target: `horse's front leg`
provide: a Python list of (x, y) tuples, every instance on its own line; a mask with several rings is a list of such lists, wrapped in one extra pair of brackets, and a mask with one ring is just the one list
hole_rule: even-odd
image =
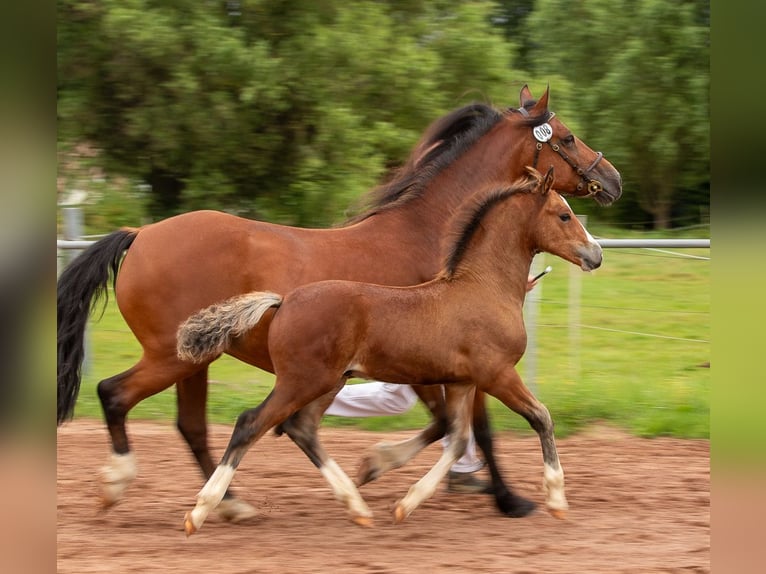
[(462, 383), (445, 385), (445, 392), (447, 415), (449, 421), (450, 435), (449, 444), (438, 461), (408, 492), (395, 506), (393, 512), (395, 522), (400, 523), (425, 500), (433, 495), (442, 479), (446, 476), (450, 468), (463, 454), (468, 443), (472, 413), (471, 406), (476, 385)]
[(494, 453), (493, 442), (486, 405), (486, 397), (485, 393), (477, 390), (474, 397), (473, 424), (473, 429), (476, 442), (483, 453), (492, 482), (492, 489), (498, 509), (507, 516), (514, 517), (524, 517), (533, 511), (536, 507), (535, 503), (514, 493), (510, 487), (504, 481), (500, 473)]
[[(177, 428), (187, 443), (206, 480), (211, 477), (216, 467), (212, 460), (208, 444), (208, 433), (206, 417), (206, 408), (208, 385), (208, 366), (192, 375), (176, 383), (177, 395)], [(227, 521), (237, 522), (257, 516), (258, 512), (252, 505), (234, 496), (229, 489), (216, 509), (219, 515)]]
[(542, 449), (544, 466), (543, 479), (543, 489), (546, 494), (546, 505), (550, 513), (557, 518), (564, 518), (568, 507), (564, 489), (564, 473), (560, 463), (554, 437), (554, 425), (548, 409), (533, 395), (523, 383), (515, 368), (510, 367), (499, 377), (491, 382), (482, 384), (481, 388), (501, 401), (509, 408), (524, 417), (539, 436)]

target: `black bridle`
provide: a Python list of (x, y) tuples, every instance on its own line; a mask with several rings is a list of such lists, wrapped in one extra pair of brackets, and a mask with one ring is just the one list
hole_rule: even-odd
[[(545, 143), (564, 160), (575, 172), (583, 180), (577, 184), (577, 190), (581, 191), (586, 184), (588, 191), (586, 197), (590, 197), (604, 190), (603, 185), (599, 180), (590, 177), (589, 173), (596, 167), (603, 157), (601, 152), (596, 152), (596, 157), (592, 163), (584, 169), (576, 163), (563, 151), (558, 143), (552, 143), (552, 129), (546, 123), (555, 116), (554, 112), (548, 111), (546, 116), (540, 123), (533, 126), (533, 135), (537, 141), (535, 153), (532, 167), (536, 168), (540, 153)], [(550, 133), (545, 141), (541, 141), (537, 129), (546, 126)], [(511, 108), (511, 110), (516, 111), (528, 118), (530, 117), (528, 111), (523, 108)], [(547, 130), (543, 129), (540, 133), (545, 134)]]

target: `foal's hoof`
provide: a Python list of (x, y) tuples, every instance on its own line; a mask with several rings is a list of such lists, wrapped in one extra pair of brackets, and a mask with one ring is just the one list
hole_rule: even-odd
[(379, 468), (373, 460), (373, 455), (367, 455), (361, 462), (357, 471), (357, 475), (355, 481), (355, 486), (361, 486), (378, 478), (380, 474)]
[(394, 508), (392, 512), (394, 520), (394, 523), (399, 524), (403, 522), (407, 517), (409, 515), (401, 504), (397, 504)]
[(104, 512), (106, 511), (116, 504), (117, 500), (109, 498), (102, 493), (99, 497), (99, 511)]
[(565, 520), (567, 517), (567, 511), (563, 509), (557, 509), (549, 508), (548, 510), (551, 515), (555, 518), (556, 518), (560, 520)]
[(190, 512), (186, 512), (184, 519), (184, 529), (187, 537), (197, 532), (197, 527), (193, 523)]
[(504, 496), (496, 495), (496, 502), (498, 509), (507, 516), (514, 518), (521, 518), (526, 516), (533, 512), (536, 507), (536, 503), (530, 500), (510, 492), (508, 492)]
[(373, 527), (373, 520), (371, 517), (361, 516), (352, 517), (352, 521), (356, 524), (362, 527), (369, 528)]

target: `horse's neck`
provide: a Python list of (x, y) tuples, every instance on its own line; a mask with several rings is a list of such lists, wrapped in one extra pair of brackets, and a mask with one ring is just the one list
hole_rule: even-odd
[(458, 207), (468, 198), (480, 191), (493, 187), (497, 188), (510, 185), (512, 181), (522, 176), (524, 172), (515, 173), (511, 171), (515, 165), (523, 166), (522, 162), (512, 160), (522, 139), (514, 136), (513, 129), (502, 120), (499, 124), (478, 140), (451, 163), (434, 176), (425, 186), (420, 196), (399, 210), (392, 210), (389, 216), (398, 220), (405, 219), (408, 227), (416, 229), (425, 234), (435, 233), (441, 236)]

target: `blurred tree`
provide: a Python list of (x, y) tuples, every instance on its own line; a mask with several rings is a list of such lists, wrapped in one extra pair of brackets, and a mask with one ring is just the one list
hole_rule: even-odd
[(516, 96), (509, 93), (513, 47), (490, 22), (495, 6), (490, 2), (418, 1), (261, 0), (216, 2), (192, 0), (60, 0), (58, 7), (58, 101), (59, 139), (71, 142), (88, 141), (100, 149), (105, 170), (151, 184), (149, 211), (154, 219), (195, 208), (215, 208), (295, 225), (325, 225), (337, 219), (350, 201), (375, 184), (389, 167), (400, 163), (425, 126), (444, 112), (474, 98), (513, 104)]
[(692, 202), (696, 207), (709, 201), (709, 4), (702, 0), (590, 0), (586, 2), (563, 2), (559, 0), (537, 0), (533, 14), (528, 17), (524, 33), (535, 75), (560, 74), (571, 82), (573, 96), (581, 107), (578, 115), (587, 141), (604, 149), (623, 175), (625, 191), (614, 212), (623, 221), (637, 221), (636, 206), (651, 215), (654, 228), (667, 228), (671, 222), (671, 214), (686, 202)]

